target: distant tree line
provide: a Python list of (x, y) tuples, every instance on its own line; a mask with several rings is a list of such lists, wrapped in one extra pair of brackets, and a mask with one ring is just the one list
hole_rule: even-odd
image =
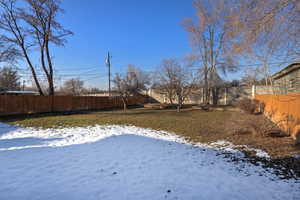
[(17, 70), (14, 69), (10, 67), (4, 67), (0, 69), (0, 91), (15, 90), (20, 90), (21, 88), (20, 78), (18, 74)]

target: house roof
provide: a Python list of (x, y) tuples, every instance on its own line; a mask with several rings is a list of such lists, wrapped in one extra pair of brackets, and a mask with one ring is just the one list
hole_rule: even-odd
[(300, 63), (293, 63), (289, 65), (280, 71), (276, 73), (272, 76), (274, 80), (275, 79), (278, 79), (287, 74), (295, 70), (296, 70), (300, 69)]

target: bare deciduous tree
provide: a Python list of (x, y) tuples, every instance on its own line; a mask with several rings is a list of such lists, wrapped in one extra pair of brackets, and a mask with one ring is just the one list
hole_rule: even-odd
[(175, 90), (174, 86), (175, 82), (175, 74), (173, 69), (176, 68), (180, 67), (178, 62), (174, 59), (163, 59), (161, 65), (156, 74), (154, 78), (156, 79), (155, 82), (155, 87), (165, 94), (167, 94), (166, 95), (168, 99), (171, 104), (174, 104), (173, 101), (175, 94)]
[(32, 76), (40, 94), (44, 96), (44, 94), (37, 76), (35, 66), (30, 56), (30, 51), (35, 50), (38, 46), (40, 57), (41, 67), (47, 77), (48, 85), (48, 95), (54, 95), (54, 81), (53, 74), (54, 68), (50, 50), (50, 44), (59, 45), (64, 45), (65, 41), (65, 36), (72, 34), (70, 31), (64, 29), (60, 23), (56, 19), (58, 13), (62, 12), (59, 0), (27, 0), (23, 1), (24, 5), (20, 6), (18, 0), (1, 0), (0, 3), (2, 10), (0, 21), (0, 28), (2, 32), (1, 40), (9, 44), (18, 51), (18, 54), (25, 59), (31, 71)]
[(61, 89), (60, 88), (61, 92), (62, 92), (68, 95), (78, 96), (78, 95), (82, 94), (85, 89), (84, 88), (84, 81), (83, 81), (78, 78), (72, 78), (72, 79), (65, 81)]
[(176, 98), (177, 104), (177, 108), (178, 112), (179, 112), (187, 97), (191, 94), (192, 90), (196, 87), (196, 77), (195, 73), (187, 67), (183, 67), (176, 59), (166, 59), (164, 60), (163, 60), (161, 65), (157, 74), (157, 81), (156, 85), (162, 92), (166, 94), (171, 104), (173, 104), (173, 99)]
[(127, 68), (127, 72), (130, 73), (131, 73), (135, 74), (137, 83), (137, 87), (140, 89), (146, 89), (146, 87), (150, 85), (150, 78), (149, 74), (146, 73), (140, 69), (135, 66), (131, 64), (129, 64)]
[(32, 40), (29, 35), (28, 30), (24, 27), (24, 23), (21, 18), (19, 14), (18, 9), (15, 4), (17, 2), (14, 0), (1, 0), (0, 3), (2, 10), (0, 21), (0, 29), (4, 32), (1, 37), (4, 42), (9, 43), (19, 50), (21, 55), (24, 57), (31, 71), (35, 84), (37, 87), (40, 94), (43, 95), (43, 92), (39, 83), (34, 66), (29, 56), (29, 50), (34, 44)]
[(196, 8), (197, 20), (195, 24), (192, 19), (187, 19), (184, 23), (184, 27), (190, 35), (192, 45), (200, 58), (199, 59), (201, 63), (201, 71), (203, 75), (204, 85), (204, 102), (209, 104), (210, 93), (209, 95), (210, 88), (215, 87), (215, 81), (213, 80), (219, 79), (218, 70), (224, 73), (234, 71), (237, 69), (234, 58), (233, 59), (234, 54), (239, 54), (241, 50), (235, 47), (235, 43), (236, 35), (232, 29), (232, 24), (228, 17), (232, 15), (232, 7), (234, 4), (230, 1), (216, 0), (215, 1), (209, 0), (194, 0), (194, 7)]
[(259, 68), (247, 68), (246, 70), (245, 68), (244, 74), (241, 81), (248, 86), (251, 87), (251, 86), (259, 84), (261, 81), (260, 82), (261, 77), (261, 73)]
[(7, 62), (11, 63), (15, 62), (15, 61), (20, 55), (18, 51), (13, 45), (9, 44), (3, 40), (6, 40), (4, 39), (0, 36), (0, 62)]
[(3, 67), (0, 71), (0, 89), (3, 90), (20, 90), (20, 82), (19, 80), (20, 78), (17, 71), (10, 67)]
[(262, 64), (259, 69), (265, 81), (265, 85), (273, 88), (272, 71), (272, 65), (269, 64), (275, 61), (281, 63), (293, 61), (294, 58), (299, 58), (300, 52), (300, 3), (296, 0), (266, 0), (262, 1), (256, 0), (241, 0), (238, 5), (238, 9), (235, 10), (235, 14), (231, 18), (233, 25), (239, 29), (238, 35), (242, 38), (239, 42), (239, 46), (240, 46), (248, 50), (247, 53), (251, 60), (255, 60)]
[(121, 97), (123, 103), (124, 111), (127, 109), (128, 102), (128, 98), (131, 96), (136, 95), (141, 89), (145, 89), (147, 83), (145, 78), (144, 77), (144, 72), (137, 68), (132, 65), (129, 65), (127, 71), (125, 75), (122, 75), (118, 73), (114, 76), (113, 82), (115, 86), (115, 90), (118, 92)]
[(53, 70), (53, 63), (50, 50), (50, 43), (58, 46), (62, 46), (66, 43), (65, 37), (72, 34), (72, 32), (63, 28), (61, 24), (56, 19), (58, 13), (63, 12), (59, 5), (61, 0), (26, 0), (29, 6), (30, 11), (24, 10), (20, 12), (21, 17), (30, 25), (30, 32), (34, 34), (34, 40), (38, 45), (40, 50), (40, 54), (41, 66), (47, 78), (49, 86), (49, 95), (54, 95)]
[(283, 51), (283, 53), (293, 54), (300, 55), (300, 16), (300, 2), (297, 0), (266, 0), (262, 1), (258, 0), (241, 0), (240, 3), (240, 9), (243, 14), (238, 16), (243, 20), (239, 23), (244, 25), (242, 26), (247, 29), (246, 35), (245, 39), (252, 41), (261, 38), (262, 33), (272, 37), (272, 34), (276, 34), (277, 41), (284, 39), (285, 48), (288, 48), (288, 52)]

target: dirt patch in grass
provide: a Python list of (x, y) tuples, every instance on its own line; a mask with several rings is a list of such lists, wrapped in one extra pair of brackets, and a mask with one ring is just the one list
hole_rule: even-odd
[[(244, 163), (250, 163), (256, 166), (260, 166), (266, 170), (264, 171), (270, 172), (274, 174), (281, 179), (292, 179), (299, 180), (300, 178), (300, 159), (298, 158), (293, 157), (275, 158), (269, 158), (259, 157), (251, 155), (249, 155), (249, 152), (242, 152), (244, 153), (244, 157), (238, 156), (232, 153), (226, 152), (222, 152), (217, 155), (217, 156), (221, 156), (226, 159), (228, 159), (228, 162), (233, 162), (237, 164), (238, 168), (238, 170), (242, 171), (245, 166)], [(260, 175), (263, 176), (263, 174)]]
[(121, 125), (131, 125), (159, 130), (169, 131), (185, 137), (192, 142), (200, 142), (205, 143), (214, 142), (220, 140), (226, 140), (239, 145), (246, 145), (250, 147), (261, 149), (268, 153), (273, 157), (277, 158), (289, 156), (296, 154), (300, 154), (300, 147), (295, 145), (292, 139), (288, 137), (277, 138), (254, 136), (251, 134), (235, 134), (234, 129), (240, 124), (247, 120), (264, 120), (264, 116), (260, 115), (256, 116), (232, 111), (214, 111), (208, 112), (199, 110), (185, 109), (179, 113), (174, 110), (158, 110), (146, 108), (139, 108), (137, 109), (131, 109), (125, 112), (120, 110), (64, 115), (51, 115), (47, 114), (15, 118), (10, 118), (2, 119), (2, 121), (29, 127), (34, 127), (51, 128), (85, 126), (114, 124)]

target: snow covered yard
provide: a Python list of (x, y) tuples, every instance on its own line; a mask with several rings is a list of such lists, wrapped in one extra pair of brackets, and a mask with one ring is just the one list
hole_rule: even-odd
[[(17, 127), (0, 123), (0, 200), (7, 200), (28, 199), (32, 200), (43, 199), (82, 199), (93, 200), (99, 199), (103, 200), (110, 199), (147, 199), (151, 200), (160, 199), (239, 199), (300, 199), (300, 183), (293, 180), (282, 180), (258, 166), (247, 164), (241, 169), (239, 165), (235, 164), (220, 156), (221, 149), (230, 151), (234, 151), (223, 142), (219, 142), (211, 145), (198, 144), (194, 146), (187, 143), (184, 139), (170, 133), (128, 126), (97, 126), (82, 128), (48, 129), (38, 129)], [(262, 151), (256, 151), (259, 155), (266, 156)]]

